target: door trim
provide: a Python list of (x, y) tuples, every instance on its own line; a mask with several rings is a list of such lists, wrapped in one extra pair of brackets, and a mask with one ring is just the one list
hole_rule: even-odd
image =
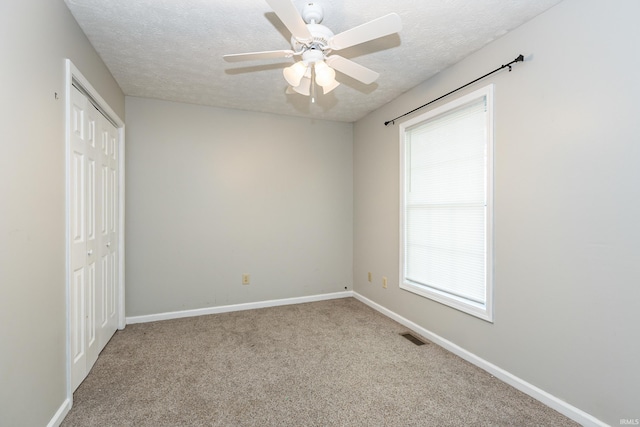
[(71, 184), (70, 176), (71, 130), (71, 92), (74, 86), (84, 93), (96, 107), (118, 129), (118, 166), (119, 170), (118, 199), (119, 207), (118, 218), (119, 222), (118, 241), (118, 286), (117, 315), (118, 329), (124, 329), (125, 325), (125, 189), (125, 174), (124, 170), (125, 160), (125, 123), (113, 110), (78, 69), (69, 59), (65, 59), (65, 253), (65, 266), (66, 276), (65, 291), (66, 313), (66, 382), (67, 400), (71, 408), (73, 400), (73, 391), (71, 385), (71, 331), (70, 301), (71, 269), (71, 243), (69, 238), (71, 229), (69, 208), (70, 204)]

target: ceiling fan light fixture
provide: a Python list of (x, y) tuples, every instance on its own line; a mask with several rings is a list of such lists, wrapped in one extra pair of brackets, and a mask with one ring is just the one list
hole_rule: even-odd
[[(229, 62), (260, 59), (281, 58), (289, 58), (301, 55), (301, 60), (282, 70), (284, 77), (290, 86), (286, 89), (287, 94), (297, 93), (311, 97), (311, 103), (316, 101), (316, 85), (321, 86), (325, 95), (335, 89), (340, 84), (335, 80), (336, 70), (347, 76), (368, 85), (373, 83), (380, 75), (376, 72), (338, 55), (328, 55), (333, 51), (344, 49), (371, 41), (401, 31), (402, 23), (399, 14), (391, 13), (376, 19), (369, 21), (335, 35), (330, 29), (320, 23), (324, 18), (323, 8), (313, 0), (266, 0), (280, 20), (291, 34), (291, 49), (224, 55), (224, 59)], [(295, 3), (305, 3), (300, 11)]]
[(336, 88), (341, 84), (335, 80), (333, 80), (332, 84), (323, 86), (323, 94), (325, 95), (327, 94)]
[(319, 61), (314, 64), (316, 81), (318, 84), (324, 88), (326, 86), (331, 86), (335, 81), (335, 71), (330, 67), (323, 61)]
[(305, 96), (309, 96), (310, 95), (311, 83), (311, 79), (308, 77), (302, 77), (300, 83), (296, 86), (292, 86), (293, 91)]
[(283, 69), (283, 75), (286, 81), (294, 88), (300, 85), (300, 82), (307, 70), (307, 64), (303, 61), (298, 61), (292, 65)]

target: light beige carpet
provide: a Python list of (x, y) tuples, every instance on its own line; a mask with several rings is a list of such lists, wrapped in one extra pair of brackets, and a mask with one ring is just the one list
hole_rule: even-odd
[(62, 425), (66, 427), (77, 426), (510, 426), (568, 426), (577, 424), (487, 373), (432, 343), (417, 346), (400, 335), (407, 329), (352, 298), (132, 325), (116, 333), (99, 358), (90, 374), (75, 392), (73, 407)]

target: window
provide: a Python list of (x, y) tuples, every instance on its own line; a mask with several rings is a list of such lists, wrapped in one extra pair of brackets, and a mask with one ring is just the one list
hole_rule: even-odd
[(490, 85), (400, 125), (401, 143), (401, 272), (399, 287), (492, 322), (492, 253), (493, 125), (492, 108), (493, 86)]

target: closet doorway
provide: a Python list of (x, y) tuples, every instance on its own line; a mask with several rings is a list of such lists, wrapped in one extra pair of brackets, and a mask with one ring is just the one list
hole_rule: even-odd
[(122, 122), (69, 60), (67, 66), (67, 202), (67, 301), (68, 389), (69, 397), (89, 373), (99, 354), (118, 328), (124, 328), (123, 237), (123, 158), (124, 126)]

